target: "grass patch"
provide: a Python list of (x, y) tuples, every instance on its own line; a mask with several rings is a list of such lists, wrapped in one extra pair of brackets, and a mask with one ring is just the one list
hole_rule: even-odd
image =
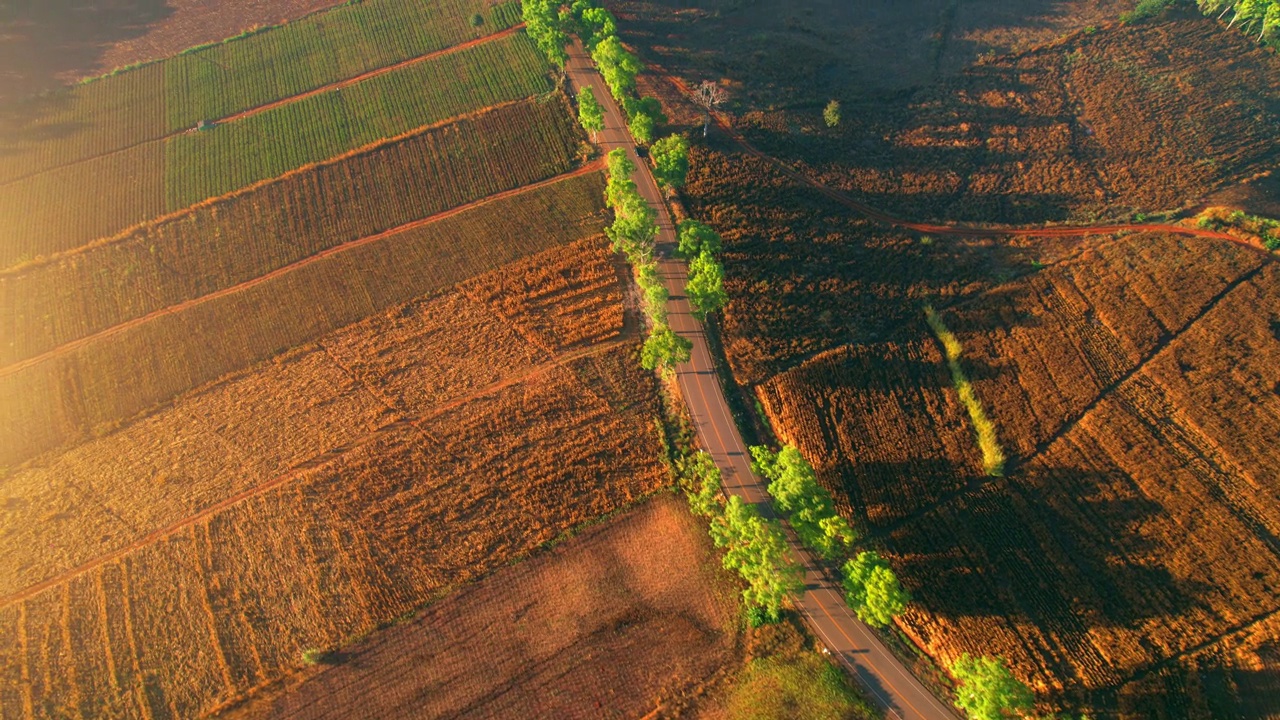
[(995, 423), (990, 419), (960, 363), (963, 347), (959, 340), (951, 333), (935, 310), (930, 306), (925, 307), (926, 320), (942, 345), (953, 382), (961, 401), (969, 413), (983, 458), (984, 471), (990, 476), (998, 477), (1003, 475), (1006, 459), (998, 439)]
[(1196, 217), (1197, 228), (1211, 230), (1234, 230), (1256, 237), (1259, 242), (1270, 251), (1280, 251), (1280, 220), (1248, 214), (1243, 211), (1220, 207), (1209, 207)]
[(730, 692), (727, 702), (727, 716), (735, 720), (830, 720), (836, 718), (860, 718), (873, 716), (866, 704), (849, 684), (846, 674), (816, 652), (802, 651), (759, 658), (748, 663), (734, 688)]

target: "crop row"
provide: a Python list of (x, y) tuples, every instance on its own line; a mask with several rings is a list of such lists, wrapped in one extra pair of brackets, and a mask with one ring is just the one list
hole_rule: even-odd
[[(508, 27), (518, 21), (518, 4), (508, 3), (491, 7), (483, 0), (444, 0), (428, 3), (407, 3), (390, 0), (366, 0), (183, 54), (46, 96), (32, 99), (10, 109), (8, 122), (0, 125), (0, 183), (101, 154), (119, 150), (194, 126), (200, 120), (213, 120), (437, 50)], [(472, 16), (480, 13), (483, 23), (472, 26)]]
[(177, 136), (166, 143), (166, 204), (171, 211), (282, 173), (299, 166), (329, 158), (384, 137), (392, 136), (475, 109), (551, 91), (552, 87), (543, 62), (526, 36), (516, 35), (396, 70), (348, 87), (317, 95), (205, 132)]
[(0, 377), (0, 425), (16, 429), (0, 440), (0, 465), (10, 465), (124, 420), (174, 396), (349, 323), (533, 253), (601, 232), (601, 177), (594, 173), (573, 177), (329, 255), (237, 291), (137, 324)]
[(340, 244), (376, 234), (483, 197), (558, 175), (570, 169), (580, 136), (559, 94), (502, 107), (428, 130), (335, 162), (320, 164), (136, 230), (121, 239), (0, 277), (0, 306), (8, 310), (0, 320), (0, 334), (13, 340), (0, 351), (0, 367), (27, 358), (135, 317), (242, 282)]
[(24, 260), (78, 247), (94, 239), (109, 236), (148, 219), (292, 170), (302, 165), (326, 160), (370, 143), (481, 108), (551, 91), (543, 60), (525, 36), (517, 35), (409, 66), (333, 92), (318, 95), (200, 133), (178, 135), (160, 144), (144, 144), (116, 154), (0, 187), (0, 216), (7, 220), (0, 228), (0, 266), (7, 267)]
[[(0, 638), (18, 641), (0, 648), (0, 671), (19, 675), (0, 689), (0, 713), (23, 717), (22, 696), (29, 697), (38, 717), (111, 714), (193, 718), (301, 667), (305, 648), (326, 648), (405, 614), (449, 589), (521, 557), (570, 528), (656, 490), (667, 481), (651, 426), (656, 408), (653, 384), (624, 360), (612, 366), (648, 400), (621, 414), (587, 394), (565, 366), (477, 399), (413, 426), (398, 426), (331, 459), (277, 487), (252, 496), (36, 596), (0, 610)], [(72, 623), (97, 632), (73, 633)]]

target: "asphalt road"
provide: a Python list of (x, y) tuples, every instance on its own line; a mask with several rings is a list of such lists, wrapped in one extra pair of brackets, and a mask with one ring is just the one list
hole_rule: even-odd
[[(687, 264), (669, 255), (676, 242), (671, 218), (646, 161), (639, 158), (616, 103), (580, 45), (571, 46), (567, 71), (575, 92), (583, 86), (590, 86), (605, 112), (605, 129), (593, 139), (606, 151), (624, 147), (639, 169), (634, 178), (640, 192), (658, 212), (660, 268), (671, 297), (668, 306), (671, 328), (694, 343), (690, 362), (677, 367), (677, 380), (693, 420), (701, 446), (710, 453), (721, 472), (725, 490), (751, 503), (769, 505), (763, 483), (751, 472), (750, 457), (732, 417), (715, 370), (702, 325), (692, 316), (684, 290), (687, 274)], [(794, 534), (789, 534), (793, 550), (805, 567), (805, 591), (796, 600), (797, 608), (825, 647), (843, 662), (890, 718), (953, 720), (958, 716), (914, 677), (844, 603), (839, 586), (823, 573), (810, 554), (800, 546)]]

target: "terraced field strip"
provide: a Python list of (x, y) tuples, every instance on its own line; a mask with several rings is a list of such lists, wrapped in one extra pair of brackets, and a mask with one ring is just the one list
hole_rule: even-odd
[[(489, 107), (553, 91), (545, 60), (527, 36), (517, 33), (400, 68), (352, 85), (297, 100), (206, 132), (178, 134), (159, 144), (146, 144), (78, 166), (67, 167), (0, 189), (0, 216), (14, 219), (0, 226), (0, 267), (10, 267), (35, 258), (75, 248), (147, 220), (326, 159), (336, 157), (383, 139)], [(64, 212), (69, 204), (81, 209), (75, 213)]]
[(173, 397), (340, 327), (539, 251), (599, 234), (603, 227), (601, 174), (590, 166), (545, 182), (503, 193), (310, 256), (258, 278), (143, 316), (0, 373), (0, 425), (16, 430), (0, 437), (0, 465), (15, 465), (36, 454), (101, 431)]
[[(519, 3), (510, 2), (491, 7), (485, 0), (444, 0), (428, 3), (406, 3), (395, 0), (367, 0), (315, 14), (286, 24), (217, 43), (68, 89), (65, 94), (31, 100), (12, 108), (10, 118), (0, 126), (0, 184), (9, 182), (60, 166), (124, 149), (196, 126), (196, 122), (230, 115), (459, 44), (508, 28), (519, 21)], [(473, 25), (476, 14), (483, 22)]]
[(0, 317), (0, 336), (13, 339), (0, 349), (0, 368), (146, 313), (244, 281), (314, 253), (502, 192), (560, 175), (572, 169), (582, 135), (561, 94), (519, 101), (417, 131), (348, 156), (305, 168), (134, 229), (126, 234), (0, 274), (0, 306), (10, 310)]

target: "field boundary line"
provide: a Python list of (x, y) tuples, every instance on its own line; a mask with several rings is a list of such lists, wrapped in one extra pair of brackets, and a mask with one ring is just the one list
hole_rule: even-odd
[(195, 513), (147, 533), (126, 545), (0, 598), (0, 609), (27, 600), (55, 586), (170, 536), (235, 505), (279, 487), (304, 474), (323, 467), (349, 453), (397, 430), (418, 429), (415, 424), (431, 420), (448, 411), (538, 377), (571, 361), (604, 353), (628, 343), (632, 338), (619, 337), (608, 341), (562, 353), (548, 360), (466, 394), (434, 406), (416, 415), (398, 412), (399, 418), (349, 441), (301, 461), (273, 478), (224, 498)]
[(193, 204), (135, 224), (108, 236), (96, 239), (82, 245), (35, 258), (0, 269), (0, 279), (21, 274), (36, 268), (90, 251), (125, 241), (141, 230), (155, 227), (191, 216), (197, 211), (224, 203), (303, 174), (344, 162), (405, 141), (423, 134), (482, 116), (545, 96), (533, 95), (522, 98), (501, 102), (457, 115), (392, 136), (383, 138), (332, 157), (299, 166), (277, 176), (263, 179), (223, 194), (205, 199)]
[[(378, 68), (278, 99), (225, 116), (208, 120), (215, 126), (243, 119), (314, 96), (341, 89), (392, 71), (464, 50), (509, 36), (524, 28), (525, 23), (521, 22), (516, 25), (494, 33), (403, 60)], [(55, 171), (118, 154), (149, 144), (159, 143), (193, 131), (193, 128), (183, 128), (101, 152), (11, 178), (0, 183), (1, 188)]]
[(405, 232), (429, 225), (489, 204), (597, 171), (603, 166), (603, 160), (596, 160), (572, 171), (530, 184), (504, 191), (377, 233), (336, 245), (248, 280), (147, 313), (89, 335), (68, 342), (40, 354), (0, 368), (0, 377), (6, 377), (91, 343), (164, 316), (174, 314), (208, 302), (240, 292), (277, 278), (298, 269), (335, 255)]

